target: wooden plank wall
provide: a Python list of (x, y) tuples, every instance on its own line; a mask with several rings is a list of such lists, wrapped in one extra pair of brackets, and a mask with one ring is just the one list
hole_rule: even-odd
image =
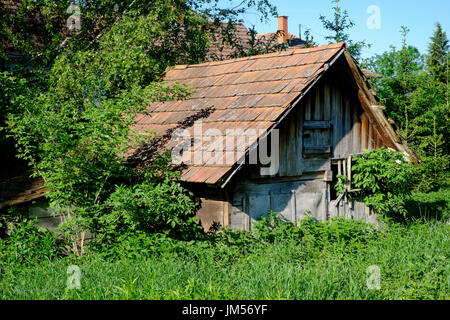
[(259, 175), (259, 167), (246, 168), (235, 179), (235, 187), (230, 190), (231, 199), (230, 220), (230, 227), (250, 230), (254, 220), (271, 210), (280, 213), (293, 222), (304, 216), (306, 211), (310, 212), (316, 219), (324, 221), (334, 215), (367, 220), (372, 217), (360, 203), (352, 207), (340, 207), (331, 212), (329, 180), (325, 178), (327, 172), (331, 172), (331, 159), (361, 152), (366, 149), (378, 148), (384, 145), (380, 134), (363, 109), (356, 94), (331, 79), (324, 79), (309, 92), (292, 112), (280, 125), (280, 165), (278, 174), (273, 177), (264, 177)]
[(377, 221), (378, 215), (371, 211), (364, 203), (352, 200), (347, 201), (349, 202), (339, 201), (337, 204), (336, 200), (332, 200), (329, 205), (329, 217), (330, 219), (338, 217), (344, 217), (350, 219), (357, 220), (361, 220), (377, 225)]
[(209, 231), (213, 224), (217, 223), (223, 226), (228, 225), (228, 221), (224, 221), (228, 219), (228, 202), (219, 200), (213, 200), (202, 198), (201, 201), (201, 207), (198, 211), (196, 215), (198, 220), (203, 227), (205, 231)]
[(300, 220), (306, 217), (307, 212), (317, 219), (322, 221), (326, 221), (326, 206), (325, 201), (326, 183), (319, 179), (306, 181), (279, 181), (268, 179), (266, 183), (241, 183), (234, 189), (232, 206), (230, 214), (230, 222), (229, 226), (234, 229), (251, 230), (257, 219), (271, 211), (281, 213), (281, 215), (289, 221), (296, 223)]
[(280, 126), (280, 166), (277, 177), (297, 177), (308, 172), (318, 172), (330, 170), (329, 159), (342, 157), (349, 154), (359, 153), (367, 149), (379, 148), (385, 145), (375, 125), (371, 123), (368, 116), (364, 111), (355, 93), (343, 88), (337, 83), (329, 79), (318, 84), (315, 89), (311, 90)]
[(385, 145), (375, 125), (369, 121), (369, 118), (363, 109), (356, 95), (347, 89), (334, 82), (328, 80), (317, 86), (312, 93), (305, 97), (301, 107), (304, 111), (304, 117), (305, 123), (312, 121), (316, 122), (320, 121), (324, 123), (330, 121), (330, 131), (323, 128), (314, 132), (312, 137), (309, 137), (307, 131), (303, 145), (310, 143), (320, 146), (330, 145), (331, 149), (332, 157), (337, 158), (350, 154), (359, 153), (367, 149), (379, 148)]
[(295, 108), (289, 118), (284, 122), (280, 128), (279, 135), (280, 164), (277, 176), (280, 177), (290, 177), (301, 176), (303, 172), (302, 156), (303, 152), (302, 137), (303, 127), (302, 112), (301, 108)]

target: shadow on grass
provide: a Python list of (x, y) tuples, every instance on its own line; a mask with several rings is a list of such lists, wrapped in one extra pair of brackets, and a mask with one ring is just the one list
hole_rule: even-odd
[(431, 193), (414, 193), (410, 200), (406, 201), (406, 206), (408, 211), (408, 215), (406, 217), (402, 218), (403, 222), (407, 222), (419, 220), (426, 221), (437, 221), (448, 220), (450, 217), (450, 189), (446, 189)]

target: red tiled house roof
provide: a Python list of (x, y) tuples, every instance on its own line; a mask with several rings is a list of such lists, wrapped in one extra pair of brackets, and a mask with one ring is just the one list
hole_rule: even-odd
[[(206, 59), (209, 61), (213, 61), (222, 60), (228, 59), (237, 53), (237, 48), (226, 43), (223, 38), (221, 34), (222, 31), (227, 28), (227, 23), (221, 23), (219, 27), (214, 34), (216, 39), (209, 48)], [(249, 42), (251, 38), (249, 31), (245, 25), (236, 22), (233, 26), (232, 34), (235, 41), (237, 45), (241, 47), (245, 52), (250, 48)]]
[(305, 47), (304, 42), (301, 38), (293, 34), (288, 31), (288, 16), (278, 16), (278, 32), (273, 32), (261, 34), (257, 34), (257, 38), (262, 42), (269, 43), (276, 38), (278, 43), (283, 43), (292, 48), (298, 48)]

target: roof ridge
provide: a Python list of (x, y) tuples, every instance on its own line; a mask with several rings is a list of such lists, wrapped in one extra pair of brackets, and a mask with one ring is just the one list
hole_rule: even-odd
[[(278, 32), (269, 32), (265, 33), (261, 33), (255, 35), (258, 37), (260, 37), (270, 35), (274, 35)], [(288, 37), (289, 36), (293, 36), (291, 38), (301, 39), (301, 38), (294, 34), (290, 32), (287, 32)]]
[[(252, 73), (270, 71), (282, 69), (295, 68), (309, 66), (323, 66), (327, 61), (315, 63), (301, 63), (296, 65), (284, 67), (274, 67), (261, 70), (249, 70), (245, 72)], [(177, 82), (190, 79), (204, 79), (212, 77), (205, 74), (205, 76), (181, 78), (172, 80), (171, 81)], [(215, 74), (214, 77), (219, 77), (224, 75), (228, 75), (239, 74), (239, 71), (234, 71), (232, 72), (228, 72)], [(279, 81), (283, 79), (279, 79), (277, 80), (264, 80), (250, 81), (240, 83), (235, 85), (239, 85), (249, 83), (263, 82), (272, 81)], [(292, 80), (308, 78), (310, 76), (302, 76), (300, 77), (294, 77), (288, 79)], [(214, 86), (226, 86), (233, 85), (235, 84), (230, 84), (224, 83), (218, 84), (214, 83)], [(212, 86), (212, 84), (207, 86), (199, 86), (199, 88), (204, 88)]]
[(202, 63), (198, 64), (193, 64), (177, 65), (166, 68), (166, 73), (171, 70), (177, 70), (191, 68), (199, 68), (211, 66), (228, 64), (241, 61), (264, 59), (262, 58), (284, 56), (298, 54), (303, 54), (320, 51), (327, 50), (333, 48), (345, 48), (349, 47), (344, 42), (340, 42), (316, 47), (306, 48), (289, 48), (283, 51), (280, 51), (258, 55), (243, 57), (217, 61), (207, 62)]

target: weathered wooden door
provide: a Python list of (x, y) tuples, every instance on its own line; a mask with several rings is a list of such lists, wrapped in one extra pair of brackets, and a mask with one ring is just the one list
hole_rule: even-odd
[(331, 99), (329, 85), (325, 84), (318, 87), (307, 99), (304, 110), (303, 121), (303, 133), (302, 138), (303, 144), (304, 172), (325, 171), (330, 169), (330, 157), (332, 153), (332, 137), (331, 106)]

